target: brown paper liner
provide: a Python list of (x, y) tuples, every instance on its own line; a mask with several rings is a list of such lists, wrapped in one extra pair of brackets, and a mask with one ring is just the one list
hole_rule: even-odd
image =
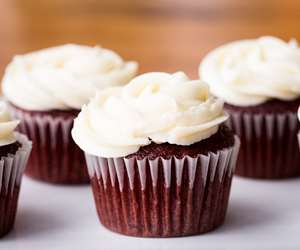
[(23, 135), (16, 133), (17, 139), (22, 145), (14, 155), (9, 155), (6, 157), (2, 157), (0, 161), (0, 237), (1, 237), (8, 233), (13, 227), (16, 215), (20, 188), (22, 176), (26, 165), (28, 160), (29, 155), (31, 151), (31, 142)]
[(100, 221), (108, 229), (126, 235), (144, 237), (170, 237), (200, 234), (210, 231), (221, 225), (224, 221), (228, 204), (232, 178), (239, 148), (239, 140), (236, 136), (234, 146), (208, 155), (199, 155), (195, 158), (187, 156), (181, 159), (173, 157), (169, 159), (159, 158), (152, 160), (146, 158), (142, 160), (135, 158), (102, 158), (90, 155), (86, 155), (96, 206)]
[(297, 135), (299, 146), (300, 149), (300, 133), (299, 131)]
[(13, 227), (14, 224), (17, 211), (18, 202), (19, 194), (19, 187), (14, 187), (14, 189), (12, 195), (9, 195), (5, 194), (5, 190), (0, 193), (0, 237), (2, 237), (8, 233), (9, 232), (10, 232)]
[(300, 176), (300, 153), (297, 138), (297, 134), (299, 130), (299, 126), (296, 114), (289, 112), (285, 114), (257, 114), (243, 113), (235, 111), (229, 111), (231, 117), (229, 126), (238, 134), (241, 140), (241, 147), (237, 165), (236, 174), (244, 177), (268, 179), (276, 179), (294, 177)]
[(33, 148), (25, 174), (35, 179), (47, 182), (61, 184), (83, 184), (89, 182), (89, 177), (86, 168), (84, 153), (80, 149), (73, 140), (71, 136), (71, 131), (75, 115), (69, 115), (64, 117), (47, 115), (47, 113), (43, 114), (36, 112), (27, 112), (16, 108), (10, 105), (10, 109), (14, 117), (21, 120), (18, 130), (27, 135), (33, 142)]

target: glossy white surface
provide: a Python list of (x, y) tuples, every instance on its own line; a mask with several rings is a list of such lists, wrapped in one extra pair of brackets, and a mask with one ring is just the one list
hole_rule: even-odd
[(91, 189), (87, 186), (74, 187), (60, 186), (54, 186), (33, 181), (25, 178), (23, 183), (15, 229), (8, 235), (0, 241), (0, 250), (67, 250), (138, 249), (157, 249), (171, 250), (205, 249), (224, 250), (243, 249), (263, 250), (267, 249), (290, 250), (300, 250), (300, 179), (296, 179), (284, 181), (255, 181), (236, 178), (233, 185), (231, 200), (226, 223), (217, 230), (206, 235), (182, 238), (160, 239), (146, 239), (127, 237), (113, 233), (100, 226), (95, 209)]

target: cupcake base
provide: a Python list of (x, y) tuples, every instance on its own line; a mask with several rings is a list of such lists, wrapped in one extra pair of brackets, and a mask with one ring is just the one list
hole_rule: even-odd
[(6, 191), (3, 189), (0, 194), (0, 237), (4, 236), (5, 235), (10, 232), (14, 224), (17, 210), (19, 194), (19, 187), (15, 186), (13, 191), (11, 195), (7, 195)]
[(300, 150), (300, 130), (297, 135), (299, 147)]
[[(189, 149), (177, 147), (178, 155), (165, 158), (167, 152), (172, 152), (172, 147), (164, 151), (160, 150), (156, 151), (149, 146), (137, 153), (124, 158), (103, 158), (90, 155), (86, 155), (87, 162), (98, 215), (101, 223), (110, 230), (124, 235), (143, 237), (174, 237), (201, 234), (213, 230), (222, 224), (225, 218), (229, 197), (232, 178), (239, 148), (239, 139), (231, 134), (232, 144), (224, 148), (226, 140), (220, 141), (219, 149), (214, 148), (218, 145), (210, 142), (222, 138), (221, 131), (218, 135), (203, 141), (202, 145), (210, 145), (216, 151), (194, 154), (202, 146), (189, 147)], [(148, 157), (142, 157), (150, 149), (160, 155), (156, 157), (148, 152)], [(182, 153), (186, 154), (180, 158), (176, 157)]]
[[(231, 176), (226, 176), (220, 183), (218, 178), (206, 185), (200, 182), (195, 182), (195, 188), (202, 190), (199, 193), (193, 189), (188, 189), (188, 179), (184, 178), (181, 188), (174, 185), (167, 189), (164, 185), (148, 188), (144, 190), (139, 189), (131, 191), (128, 185), (124, 185), (124, 189), (121, 193), (118, 187), (113, 187), (110, 185), (105, 189), (103, 184), (95, 177), (91, 180), (97, 211), (100, 221), (105, 227), (114, 232), (130, 236), (145, 237), (174, 237), (203, 234), (212, 230), (222, 225), (225, 219), (230, 191), (232, 178)], [(187, 177), (188, 173), (184, 172), (183, 176)], [(198, 218), (197, 224), (193, 221)], [(163, 176), (158, 177), (163, 179)]]
[(239, 158), (237, 163), (236, 174), (243, 177), (263, 179), (280, 179), (300, 176), (300, 153), (297, 138), (297, 134), (299, 130), (299, 124), (296, 113), (300, 100), (285, 102), (276, 100), (272, 100), (264, 104), (253, 107), (237, 107), (226, 104), (225, 109), (231, 115), (229, 125), (241, 139), (241, 146)]
[(48, 112), (30, 111), (22, 110), (10, 104), (10, 109), (15, 117), (21, 120), (18, 130), (27, 135), (33, 142), (33, 147), (32, 151), (25, 174), (37, 180), (58, 184), (84, 184), (89, 182), (89, 178), (86, 167), (84, 154), (71, 138), (71, 130), (73, 125), (73, 121), (79, 111), (52, 111)]

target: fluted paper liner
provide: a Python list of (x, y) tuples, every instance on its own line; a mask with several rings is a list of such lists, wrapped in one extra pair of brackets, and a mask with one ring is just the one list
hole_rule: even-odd
[(135, 158), (102, 158), (86, 154), (88, 168), (91, 179), (97, 211), (102, 224), (113, 231), (128, 235), (147, 237), (168, 237), (200, 234), (209, 231), (222, 224), (226, 213), (232, 179), (240, 143), (236, 136), (234, 146), (207, 155), (201, 154), (194, 158), (187, 155), (181, 159), (174, 157), (166, 159), (160, 157), (152, 160), (147, 158), (141, 159)]
[(18, 130), (28, 135), (28, 136), (33, 142), (33, 151), (29, 159), (28, 166), (25, 173), (31, 177), (40, 180), (53, 183), (64, 184), (75, 184), (88, 183), (89, 177), (87, 172), (84, 154), (72, 139), (71, 132), (74, 117), (53, 117), (49, 115), (28, 113), (18, 109), (11, 107), (12, 113), (16, 118), (21, 120)]
[(300, 148), (300, 132), (298, 132), (297, 136), (299, 145), (299, 150)]
[(237, 165), (236, 174), (246, 177), (272, 179), (300, 176), (300, 153), (298, 145), (297, 136), (299, 129), (298, 119), (295, 113), (275, 114), (253, 114), (229, 111), (231, 115), (229, 127), (231, 127), (239, 136), (241, 140), (241, 148)]
[(0, 164), (0, 237), (4, 235), (10, 231), (13, 226), (16, 214), (18, 199), (22, 176), (28, 160), (29, 155), (31, 151), (32, 145), (30, 141), (23, 134), (16, 133), (17, 141), (21, 143), (22, 145), (17, 151), (14, 155), (9, 154), (9, 155), (5, 157), (1, 157)]

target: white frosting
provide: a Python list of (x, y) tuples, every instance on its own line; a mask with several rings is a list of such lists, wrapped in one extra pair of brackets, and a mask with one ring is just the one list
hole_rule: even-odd
[(156, 143), (163, 143), (167, 142), (171, 144), (184, 145), (189, 145), (200, 141), (209, 137), (217, 132), (219, 125), (225, 121), (228, 117), (223, 110), (223, 102), (210, 95), (208, 85), (198, 80), (191, 81), (184, 73), (180, 72), (173, 74), (155, 72), (141, 75), (132, 80), (129, 84), (123, 87), (111, 88), (100, 92), (91, 101), (88, 105), (83, 106), (82, 110), (74, 122), (74, 126), (72, 130), (72, 134), (74, 141), (78, 144), (81, 149), (90, 154), (102, 157), (122, 157), (137, 152), (141, 146), (148, 145), (152, 141)]
[(271, 99), (290, 100), (297, 99), (300, 95), (300, 50), (295, 39), (287, 43), (275, 37), (262, 37), (257, 39), (236, 41), (222, 46), (212, 51), (205, 57), (200, 65), (199, 70), (200, 78), (209, 84), (213, 94), (224, 99), (227, 103), (239, 106), (245, 106), (258, 105)]
[(15, 129), (19, 123), (19, 121), (17, 120), (12, 120), (12, 119), (9, 113), (6, 105), (2, 102), (0, 102), (0, 146), (3, 146), (11, 144), (15, 142), (16, 140), (16, 138), (14, 132)]
[(15, 56), (13, 60), (7, 67), (3, 81), (3, 92), (7, 99), (15, 105), (21, 108), (29, 110), (50, 110), (57, 109), (62, 110), (77, 109), (81, 109), (82, 105), (88, 102), (90, 98), (94, 96), (96, 91), (107, 87), (121, 85), (125, 84), (136, 75), (137, 69), (137, 62), (124, 62), (121, 57), (112, 51), (98, 47), (90, 47), (70, 44), (51, 48), (19, 56)]

